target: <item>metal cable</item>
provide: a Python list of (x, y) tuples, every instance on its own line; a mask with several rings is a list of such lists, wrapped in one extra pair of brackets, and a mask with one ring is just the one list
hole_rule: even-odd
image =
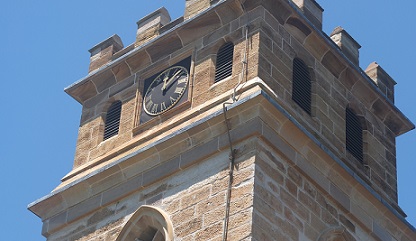
[(247, 69), (247, 61), (248, 43), (248, 26), (247, 24), (244, 28), (245, 34), (244, 32), (245, 38), (245, 47), (244, 51), (243, 60), (241, 61), (242, 65), (242, 72), (240, 76), (239, 80), (236, 86), (234, 87), (232, 97), (233, 102), (234, 102), (238, 99), (236, 99), (236, 94), (238, 86), (239, 86), (246, 75)]
[(226, 105), (229, 104), (233, 104), (229, 102), (225, 102), (224, 104), (223, 102), (223, 112), (224, 118), (227, 128), (227, 132), (230, 150), (229, 160), (230, 158), (229, 167), (229, 180), (227, 192), (226, 203), (226, 210), (224, 223), (223, 230), (223, 241), (227, 241), (228, 231), (229, 216), (230, 208), (231, 194), (233, 179), (234, 166), (235, 158), (235, 150), (233, 149), (230, 131), (231, 130), (228, 119), (226, 113), (227, 110)]
[(230, 151), (229, 160), (230, 158), (229, 167), (229, 179), (226, 200), (226, 210), (223, 229), (223, 241), (226, 241), (228, 236), (228, 229), (230, 212), (231, 198), (231, 194), (233, 181), (233, 177), (235, 160), (235, 155), (236, 151), (233, 147), (230, 133), (231, 129), (226, 113), (227, 111), (226, 105), (233, 104), (237, 100), (236, 95), (237, 89), (246, 75), (247, 69), (247, 63), (248, 41), (248, 27), (247, 24), (244, 28), (245, 34), (245, 45), (244, 56), (242, 62), (242, 72), (240, 76), (239, 80), (236, 86), (234, 87), (232, 96), (231, 97), (232, 102), (223, 102), (223, 110), (224, 120), (226, 125)]

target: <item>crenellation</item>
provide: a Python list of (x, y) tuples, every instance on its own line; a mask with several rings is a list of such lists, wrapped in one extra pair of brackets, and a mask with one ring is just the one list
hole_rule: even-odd
[(301, 10), (307, 19), (312, 22), (316, 28), (321, 29), (322, 29), (323, 15), (322, 17), (324, 9), (314, 0), (293, 0), (293, 1)]
[(146, 16), (137, 22), (137, 26), (138, 28), (136, 36), (135, 47), (138, 47), (145, 44), (147, 42), (156, 37), (160, 34), (160, 29), (164, 26), (171, 22), (171, 19), (169, 13), (166, 9), (166, 8), (163, 7)]
[(330, 37), (339, 48), (341, 49), (342, 53), (346, 55), (346, 56), (354, 65), (359, 66), (359, 49), (362, 47), (355, 40), (355, 39), (351, 37), (347, 31), (341, 27), (336, 27), (330, 35)]
[(200, 1), (196, 0), (186, 0), (185, 3), (185, 8), (184, 19), (186, 19), (186, 20), (191, 18), (210, 7), (211, 5), (211, 3), (215, 2), (212, 0), (204, 0)]
[(387, 73), (380, 65), (375, 62), (374, 62), (369, 65), (365, 71), (365, 72), (377, 86), (380, 90), (388, 99), (394, 103), (394, 86), (397, 84), (392, 77), (390, 77)]
[(113, 54), (114, 54), (120, 50), (123, 49), (124, 46), (119, 36), (118, 35), (114, 35), (93, 47), (89, 51), (91, 55), (90, 60), (89, 72), (92, 72), (100, 68), (106, 64), (110, 62), (111, 62)]

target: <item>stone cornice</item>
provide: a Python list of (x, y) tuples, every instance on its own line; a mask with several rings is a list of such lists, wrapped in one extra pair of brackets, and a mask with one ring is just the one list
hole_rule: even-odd
[[(186, 150), (178, 152), (176, 156), (163, 159), (162, 148), (157, 149), (163, 145), (173, 145), (178, 140), (174, 138), (187, 136), (191, 138), (193, 131), (208, 123), (219, 124), (223, 121), (221, 104), (211, 112), (191, 119), (177, 128), (170, 134), (146, 146), (119, 158), (72, 182), (54, 191), (50, 194), (29, 205), (29, 209), (44, 220), (52, 219), (55, 226), (48, 227), (49, 222), (45, 222), (44, 233), (46, 235), (63, 225), (70, 223), (85, 214), (116, 201), (132, 192), (137, 191), (155, 182), (182, 170), (212, 155), (219, 154), (227, 150), (228, 143), (226, 133), (214, 136), (202, 144)], [(371, 197), (367, 199), (374, 204), (384, 215), (390, 214), (412, 231), (408, 235), (415, 235), (415, 228), (393, 207), (371, 187), (357, 175), (341, 160), (291, 116), (275, 99), (276, 98), (267, 86), (261, 84), (261, 80), (257, 79), (251, 89), (236, 102), (226, 107), (228, 111), (234, 113), (262, 106), (272, 112), (271, 107), (281, 115), (281, 122), (285, 123), (278, 135), (274, 135), (274, 130), (269, 128), (270, 124), (260, 115), (249, 120), (242, 122), (231, 130), (231, 137), (234, 143), (238, 143), (246, 139), (253, 137), (259, 138), (270, 143), (289, 160), (293, 161), (300, 170), (308, 175), (323, 175), (329, 179), (314, 179), (322, 189), (331, 194), (345, 210), (353, 212), (350, 201), (346, 201), (343, 192), (329, 180), (337, 175), (320, 174), (314, 173), (323, 171), (316, 168), (303, 157), (299, 156), (297, 146), (292, 146), (291, 141), (286, 139), (281, 132), (286, 128), (292, 129), (294, 127), (307, 138), (308, 146), (319, 149), (325, 153), (324, 159), (337, 163), (330, 168), (331, 172), (341, 172), (337, 174), (347, 178), (355, 190)], [(128, 173), (123, 173), (127, 163), (139, 163), (148, 156), (149, 151), (159, 156), (158, 165), (154, 168), (143, 169), (139, 168), (136, 174)], [(113, 186), (109, 187), (102, 192), (94, 194), (89, 181), (93, 178), (96, 184), (110, 175), (119, 176), (119, 182), (117, 187)], [(74, 191), (80, 197), (74, 201)], [(83, 212), (78, 214), (77, 210), (82, 208)], [(207, 128), (215, 128), (209, 124)], [(55, 220), (62, 220), (60, 223)]]
[[(98, 78), (109, 78), (113, 74), (111, 69), (119, 64), (130, 66), (126, 59), (136, 55), (140, 58), (144, 56), (150, 56), (150, 64), (152, 60), (151, 54), (148, 50), (148, 47), (156, 44), (166, 38), (171, 38), (168, 36), (175, 36), (183, 42), (179, 34), (181, 29), (185, 29), (195, 21), (201, 21), (213, 11), (218, 12), (222, 7), (232, 3), (234, 1), (222, 1), (217, 4), (207, 9), (193, 17), (172, 27), (171, 29), (165, 31), (160, 35), (146, 43), (138, 47), (133, 49), (97, 70), (90, 73), (89, 75), (66, 88), (65, 91), (75, 99), (82, 104), (93, 96), (99, 94), (100, 89), (96, 84), (103, 81)], [(397, 136), (407, 132), (415, 128), (415, 126), (376, 85), (372, 79), (360, 68), (350, 61), (335, 43), (326, 34), (316, 27), (306, 18), (295, 4), (291, 1), (282, 1), (284, 5), (292, 11), (289, 16), (294, 16), (301, 19), (308, 24), (308, 28), (311, 28), (330, 48), (329, 52), (336, 55), (345, 62), (347, 66), (358, 73), (364, 81), (366, 86), (378, 96), (373, 102), (376, 108), (388, 108), (393, 110), (393, 114), (389, 114), (386, 119), (382, 119)], [(264, 4), (270, 0), (263, 0), (260, 4)], [(113, 81), (120, 81), (114, 76)], [(131, 76), (133, 68), (129, 67)], [(249, 4), (249, 1), (243, 4)]]

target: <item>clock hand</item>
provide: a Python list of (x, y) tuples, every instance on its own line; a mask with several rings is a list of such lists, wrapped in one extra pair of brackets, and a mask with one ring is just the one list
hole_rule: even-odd
[(165, 74), (163, 81), (162, 91), (163, 91), (166, 85), (166, 81), (170, 78), (166, 75)]
[(176, 78), (182, 71), (180, 70), (178, 71), (170, 78), (169, 78), (168, 82), (163, 81), (165, 82), (164, 83), (162, 87), (162, 91), (166, 90), (168, 86), (170, 86), (171, 83), (175, 80), (176, 80)]

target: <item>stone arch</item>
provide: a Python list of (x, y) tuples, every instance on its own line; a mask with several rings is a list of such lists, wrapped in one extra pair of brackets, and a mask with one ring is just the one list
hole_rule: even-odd
[(96, 108), (95, 112), (101, 117), (104, 122), (106, 117), (106, 116), (109, 109), (111, 105), (120, 100), (122, 105), (124, 103), (119, 99), (113, 98), (115, 97), (111, 97), (100, 103), (96, 106)]
[(347, 231), (343, 227), (339, 226), (335, 227), (331, 227), (323, 231), (318, 238), (317, 241), (348, 241), (355, 240), (354, 238), (349, 235), (347, 235)]
[(205, 46), (204, 47), (204, 48), (197, 51), (196, 61), (200, 61), (207, 58), (208, 57), (216, 56), (220, 48), (227, 43), (231, 43), (234, 45), (238, 44), (239, 39), (238, 36), (236, 36), (231, 34), (229, 35), (223, 36), (223, 37)]
[(174, 241), (173, 232), (173, 226), (168, 214), (161, 209), (153, 206), (143, 205), (135, 212), (123, 228), (116, 241), (135, 241), (139, 240), (144, 241)]
[[(345, 163), (356, 172), (356, 174), (365, 180), (367, 180), (367, 178), (371, 178), (371, 169), (370, 167), (371, 159), (369, 155), (369, 144), (372, 139), (373, 126), (370, 119), (368, 119), (368, 113), (363, 104), (359, 103), (354, 100), (349, 100), (348, 105), (347, 103), (344, 110), (345, 112), (343, 126), (345, 133), (344, 145), (343, 154), (347, 161)], [(361, 146), (362, 150), (362, 157), (361, 159), (348, 150), (347, 143), (347, 109), (352, 110), (358, 119), (361, 128), (362, 134)]]
[(303, 21), (296, 17), (289, 17), (286, 22), (285, 25), (287, 29), (290, 33), (292, 35), (301, 43), (303, 43), (306, 38), (312, 31)]
[(365, 118), (366, 114), (365, 111), (366, 113), (365, 107), (362, 106), (362, 104), (360, 104), (355, 101), (351, 101), (347, 104), (346, 108), (350, 109), (359, 117), (361, 125), (362, 125), (363, 129), (368, 129), (368, 124)]

